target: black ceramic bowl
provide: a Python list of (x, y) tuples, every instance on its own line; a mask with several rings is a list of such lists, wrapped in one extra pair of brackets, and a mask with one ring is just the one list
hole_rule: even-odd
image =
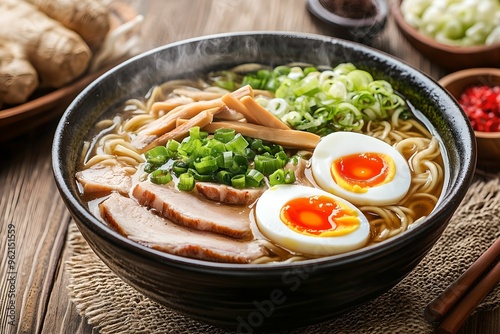
[[(55, 178), (60, 193), (83, 235), (97, 255), (121, 278), (146, 296), (193, 318), (218, 326), (241, 330), (286, 329), (324, 321), (349, 310), (382, 294), (398, 283), (417, 265), (438, 239), (467, 191), (474, 172), (476, 156), (474, 133), (455, 100), (434, 81), (425, 75), (391, 56), (358, 44), (322, 36), (293, 33), (271, 33), (242, 33), (204, 37), (167, 45), (133, 58), (100, 77), (78, 96), (65, 112), (56, 131), (53, 147), (53, 166)], [(415, 106), (435, 129), (434, 134), (439, 138), (445, 158), (446, 178), (441, 202), (427, 219), (412, 229), (391, 240), (346, 254), (288, 264), (251, 265), (214, 263), (174, 256), (147, 248), (125, 238), (104, 225), (93, 216), (80, 196), (75, 179), (75, 174), (83, 141), (98, 118), (130, 98), (144, 96), (153, 85), (194, 72), (205, 72), (211, 69), (249, 62), (256, 62), (277, 65), (294, 61), (323, 65), (333, 65), (343, 62), (353, 62), (357, 67), (370, 71), (374, 77), (387, 80)]]

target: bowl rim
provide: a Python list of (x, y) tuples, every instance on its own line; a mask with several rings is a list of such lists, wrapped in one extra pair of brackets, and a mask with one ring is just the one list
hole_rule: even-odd
[(420, 43), (441, 51), (447, 53), (461, 55), (463, 56), (495, 51), (495, 50), (500, 49), (500, 43), (489, 45), (458, 46), (451, 45), (440, 42), (422, 33), (407, 22), (404, 18), (401, 8), (401, 4), (403, 0), (398, 0), (393, 4), (392, 13), (395, 21), (399, 28), (408, 35), (409, 35)]
[(486, 139), (500, 139), (500, 132), (490, 132), (478, 131), (474, 131), (475, 134), (477, 138)]
[(456, 71), (448, 74), (439, 79), (438, 83), (444, 87), (445, 87), (454, 82), (467, 78), (474, 76), (483, 76), (481, 75), (498, 77), (500, 81), (500, 68), (488, 67), (475, 67), (473, 68), (469, 68)]
[[(430, 224), (425, 221), (411, 228), (411, 234), (406, 231), (394, 238), (377, 244), (372, 244), (356, 250), (341, 254), (294, 262), (284, 262), (260, 264), (250, 264), (224, 263), (195, 259), (171, 254), (150, 248), (133, 241), (110, 228), (97, 219), (88, 208), (83, 206), (73, 193), (69, 185), (64, 182), (63, 169), (60, 162), (59, 149), (65, 145), (62, 140), (65, 129), (65, 125), (69, 123), (67, 119), (84, 99), (104, 81), (115, 73), (145, 57), (150, 57), (166, 49), (206, 40), (224, 38), (239, 38), (243, 36), (267, 36), (297, 38), (335, 44), (344, 47), (357, 48), (409, 71), (427, 84), (434, 85), (439, 88), (439, 84), (427, 74), (406, 63), (394, 56), (372, 47), (334, 37), (311, 33), (280, 31), (244, 31), (240, 32), (221, 33), (189, 38), (160, 46), (130, 58), (102, 75), (83, 90), (72, 102), (65, 111), (60, 120), (55, 132), (52, 148), (52, 165), (54, 177), (61, 196), (66, 204), (77, 217), (77, 226), (81, 222), (89, 229), (107, 242), (119, 248), (124, 248), (137, 255), (147, 256), (151, 260), (171, 266), (196, 271), (220, 273), (227, 275), (253, 274), (258, 275), (264, 272), (269, 273), (273, 272), (278, 273), (298, 267), (313, 267), (320, 266), (324, 268), (344, 265), (356, 259), (373, 258), (383, 256), (387, 250), (396, 246), (403, 247), (409, 240), (434, 228), (435, 224), (443, 224), (441, 231), (446, 227), (448, 214), (444, 204), (454, 203), (464, 197), (473, 178), (476, 160), (475, 141), (472, 130), (469, 125), (468, 137), (471, 142), (470, 159), (465, 159), (465, 164), (458, 177), (464, 187), (452, 188), (446, 196), (441, 195), (441, 206), (430, 214), (434, 224)], [(443, 88), (443, 95), (448, 97), (450, 103), (455, 104), (459, 109), (457, 101)], [(452, 184), (443, 184), (443, 191)]]

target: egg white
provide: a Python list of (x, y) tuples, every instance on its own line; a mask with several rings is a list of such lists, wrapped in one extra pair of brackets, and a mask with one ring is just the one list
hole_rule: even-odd
[[(343, 198), (356, 205), (386, 205), (395, 204), (405, 196), (409, 189), (411, 181), (411, 174), (406, 160), (395, 148), (381, 140), (367, 135), (351, 132), (336, 132), (323, 137), (320, 141), (314, 151), (311, 160), (311, 170), (315, 181), (322, 189)], [(331, 166), (334, 161), (342, 157), (355, 154), (367, 153), (370, 152), (384, 154), (390, 156), (394, 162), (396, 171), (393, 179), (387, 183), (368, 188), (366, 192), (362, 193), (352, 191), (344, 188), (336, 183), (331, 174)]]
[[(256, 221), (261, 233), (275, 243), (291, 251), (316, 256), (324, 256), (342, 253), (363, 247), (368, 241), (370, 230), (370, 226), (368, 221), (361, 211), (347, 201), (322, 190), (317, 188), (299, 185), (277, 185), (266, 190), (256, 203), (255, 211)], [(330, 236), (326, 237), (305, 235), (291, 229), (280, 219), (280, 213), (283, 206), (289, 201), (296, 198), (315, 196), (315, 195), (326, 196), (344, 204), (356, 211), (360, 220), (360, 226), (354, 231), (348, 234), (340, 236)]]

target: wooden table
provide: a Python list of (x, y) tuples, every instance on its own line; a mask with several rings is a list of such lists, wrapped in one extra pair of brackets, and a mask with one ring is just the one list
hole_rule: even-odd
[[(1, 273), (0, 290), (0, 333), (92, 333), (92, 329), (77, 312), (67, 295), (68, 278), (65, 272), (65, 262), (68, 258), (68, 250), (65, 241), (67, 228), (71, 218), (58, 194), (52, 175), (51, 162), (51, 144), (57, 119), (31, 132), (0, 145), (0, 187), (1, 191), (0, 210), (1, 227), (0, 234)], [(142, 31), (143, 37), (140, 47), (145, 50), (167, 43), (197, 36), (225, 32), (260, 30), (279, 30), (309, 32), (329, 35), (329, 28), (310, 15), (306, 8), (306, 0), (158, 0), (144, 1), (136, 0), (134, 6), (145, 18)], [(437, 79), (446, 73), (412, 48), (400, 34), (390, 18), (386, 29), (381, 37), (375, 41), (374, 46), (400, 58)], [(500, 325), (500, 310), (475, 314), (462, 328), (461, 333), (496, 333)], [(15, 325), (9, 324), (9, 304), (15, 315)], [(10, 246), (14, 246), (15, 254), (8, 253), (9, 245), (7, 241), (11, 242)], [(13, 270), (9, 270), (9, 254), (12, 259)]]

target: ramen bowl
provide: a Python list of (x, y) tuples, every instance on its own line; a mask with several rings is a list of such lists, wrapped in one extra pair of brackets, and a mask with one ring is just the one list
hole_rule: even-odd
[[(208, 36), (167, 45), (147, 52), (123, 63), (96, 80), (75, 99), (65, 112), (56, 131), (53, 146), (53, 171), (60, 194), (88, 244), (107, 266), (122, 279), (147, 297), (194, 319), (220, 327), (247, 332), (278, 329), (294, 328), (328, 320), (371, 300), (389, 290), (413, 270), (440, 237), (448, 222), (466, 193), (474, 173), (476, 154), (474, 134), (465, 116), (455, 100), (431, 78), (391, 56), (356, 43), (319, 35), (279, 32), (249, 32)], [(369, 70), (375, 78), (387, 80), (419, 111), (419, 116), (439, 141), (445, 162), (445, 180), (438, 205), (427, 218), (393, 239), (343, 254), (289, 263), (245, 264), (225, 264), (174, 256), (143, 246), (124, 237), (107, 226), (94, 216), (81, 196), (75, 177), (79, 164), (83, 143), (88, 137), (97, 121), (132, 97), (144, 97), (151, 87), (168, 80), (244, 63), (285, 64), (293, 62), (328, 65), (351, 62), (361, 69)]]
[[(461, 95), (468, 87), (475, 86), (481, 86), (485, 85), (491, 87), (500, 86), (500, 68), (473, 68), (466, 69), (449, 74), (440, 79), (439, 83), (453, 96), (459, 101)], [(500, 132), (495, 132), (475, 131), (477, 146), (478, 165), (483, 167), (500, 168)]]
[(437, 64), (450, 71), (457, 71), (462, 69), (478, 67), (500, 67), (500, 44), (486, 45), (462, 46), (457, 46), (441, 43), (430, 37), (423, 34), (409, 24), (405, 19), (401, 10), (400, 5), (401, 1), (397, 1), (393, 6), (391, 11), (395, 22), (402, 34), (412, 46), (434, 63)]

